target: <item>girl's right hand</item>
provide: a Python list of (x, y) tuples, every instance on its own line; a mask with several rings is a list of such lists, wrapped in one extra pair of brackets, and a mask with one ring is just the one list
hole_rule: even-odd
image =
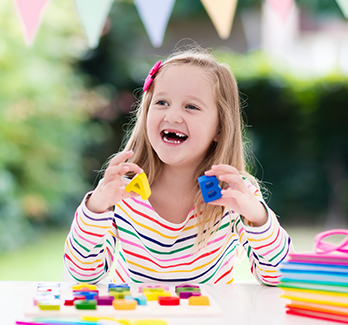
[(128, 183), (120, 178), (129, 171), (139, 174), (144, 171), (137, 165), (133, 163), (127, 163), (126, 160), (133, 156), (134, 152), (132, 150), (127, 152), (122, 152), (118, 154), (113, 158), (111, 160), (106, 170), (103, 178), (85, 204), (89, 210), (95, 213), (102, 213), (106, 211), (123, 199), (138, 196), (140, 194), (125, 191), (125, 187)]

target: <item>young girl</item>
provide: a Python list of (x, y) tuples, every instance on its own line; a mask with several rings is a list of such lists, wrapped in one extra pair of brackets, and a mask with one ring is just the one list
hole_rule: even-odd
[[(71, 276), (78, 281), (98, 282), (107, 276), (114, 261), (116, 243), (119, 243), (119, 251), (114, 266), (113, 281), (120, 283), (129, 282), (212, 283), (232, 283), (235, 259), (240, 245), (245, 249), (251, 265), (251, 271), (259, 282), (269, 285), (276, 285), (280, 275), (277, 268), (291, 250), (291, 241), (288, 235), (280, 226), (276, 216), (263, 200), (256, 182), (245, 170), (238, 88), (235, 79), (227, 67), (218, 63), (210, 54), (194, 51), (185, 51), (172, 56), (163, 63), (158, 62), (150, 72), (145, 82), (143, 96), (137, 112), (137, 120), (124, 150), (111, 159), (102, 179), (94, 191), (87, 194), (78, 208), (65, 247), (65, 265)], [(222, 188), (222, 198), (204, 204), (197, 178), (202, 175), (218, 177)], [(142, 200), (137, 193), (125, 191), (125, 186), (134, 175), (146, 172), (152, 193), (148, 200)]]

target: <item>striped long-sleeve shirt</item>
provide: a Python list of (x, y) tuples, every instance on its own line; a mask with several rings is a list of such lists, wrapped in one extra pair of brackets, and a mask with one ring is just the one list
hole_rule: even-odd
[[(175, 284), (187, 282), (194, 283), (232, 283), (234, 278), (233, 271), (237, 250), (240, 245), (245, 249), (251, 265), (251, 271), (259, 282), (270, 285), (277, 285), (280, 274), (277, 268), (292, 249), (291, 241), (287, 233), (280, 225), (275, 214), (263, 201), (258, 191), (254, 187), (253, 192), (265, 206), (268, 212), (268, 221), (260, 227), (252, 227), (244, 224), (241, 217), (236, 212), (230, 216), (226, 208), (218, 228), (210, 237), (206, 245), (198, 250), (194, 248), (198, 230), (197, 218), (192, 208), (183, 224), (174, 224), (160, 217), (152, 207), (148, 200), (144, 201), (140, 197), (122, 200), (116, 205), (114, 210), (99, 214), (94, 213), (88, 210), (85, 204), (88, 193), (77, 210), (65, 246), (65, 262), (66, 268), (72, 277), (79, 282), (98, 282), (107, 276), (113, 265), (114, 271), (112, 280), (119, 283), (130, 282), (167, 282)], [(118, 241), (119, 249), (115, 249)], [(114, 257), (118, 253), (114, 264)]]

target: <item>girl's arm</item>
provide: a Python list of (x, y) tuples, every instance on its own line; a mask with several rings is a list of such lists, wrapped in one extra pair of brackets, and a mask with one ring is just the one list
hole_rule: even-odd
[(65, 243), (65, 253), (64, 258), (66, 270), (77, 282), (88, 282), (95, 283), (100, 281), (107, 276), (113, 261), (113, 257), (115, 252), (116, 242), (116, 227), (114, 221), (114, 214), (112, 210), (102, 213), (92, 213), (86, 206), (86, 202), (92, 193), (88, 193), (83, 200), (81, 204), (77, 209), (75, 215), (71, 228)]
[(65, 265), (68, 272), (76, 281), (83, 282), (97, 282), (106, 277), (110, 269), (115, 251), (116, 243), (116, 226), (114, 218), (113, 206), (123, 199), (139, 195), (133, 192), (129, 193), (125, 191), (124, 186), (128, 183), (121, 178), (126, 172), (142, 173), (143, 171), (140, 167), (134, 164), (124, 162), (133, 155), (132, 151), (120, 153), (113, 158), (105, 172), (104, 177), (93, 192), (87, 194), (81, 204), (76, 211), (70, 232), (65, 243)]
[(286, 231), (280, 226), (276, 215), (266, 204), (263, 200), (260, 191), (245, 178), (244, 179), (234, 167), (227, 165), (217, 165), (205, 173), (208, 176), (216, 176), (220, 180), (228, 183), (229, 188), (222, 191), (222, 198), (209, 203), (216, 205), (222, 205), (239, 214), (233, 229), (239, 236), (239, 240), (246, 251), (250, 262), (252, 272), (259, 282), (269, 285), (276, 285), (279, 281), (280, 274), (279, 269), (280, 263), (286, 258), (289, 253), (293, 251), (291, 240)]

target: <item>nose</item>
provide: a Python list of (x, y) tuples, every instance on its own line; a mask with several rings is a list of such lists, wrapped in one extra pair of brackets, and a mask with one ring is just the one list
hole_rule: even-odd
[(181, 123), (183, 122), (182, 111), (179, 107), (174, 106), (170, 106), (166, 111), (166, 113), (163, 120), (169, 123)]

